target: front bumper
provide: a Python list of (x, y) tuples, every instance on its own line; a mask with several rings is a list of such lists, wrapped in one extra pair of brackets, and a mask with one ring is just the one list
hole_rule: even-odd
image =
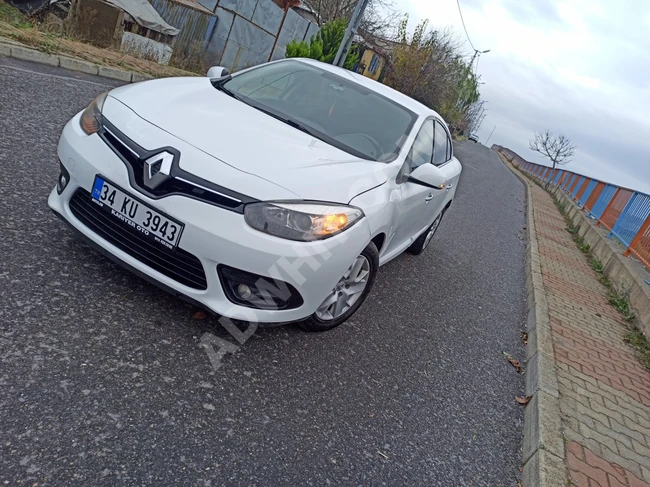
[[(126, 166), (98, 135), (87, 136), (79, 126), (79, 114), (65, 126), (58, 145), (59, 159), (70, 175), (69, 183), (60, 195), (54, 188), (47, 201), (50, 208), (105, 254), (142, 276), (173, 293), (182, 295), (220, 315), (252, 322), (266, 323), (289, 322), (303, 319), (313, 314), (350, 265), (370, 240), (370, 233), (365, 219), (340, 235), (319, 242), (294, 242), (271, 236), (253, 229), (245, 223), (243, 215), (186, 197), (174, 195), (154, 200), (139, 192), (131, 186)], [(207, 289), (199, 290), (188, 287), (153, 269), (136, 258), (105, 240), (76, 218), (70, 207), (70, 200), (79, 187), (90, 192), (97, 173), (104, 176), (151, 206), (186, 224), (178, 247), (200, 259), (207, 279)], [(224, 291), (216, 269), (220, 264), (291, 284), (301, 295), (304, 304), (293, 309), (275, 310), (249, 308), (235, 304), (229, 300)], [(180, 141), (164, 133), (165, 145), (183, 145)], [(200, 153), (184, 146), (181, 151), (184, 155), (190, 153), (195, 157), (201, 157)], [(146, 130), (154, 130), (151, 125)]]

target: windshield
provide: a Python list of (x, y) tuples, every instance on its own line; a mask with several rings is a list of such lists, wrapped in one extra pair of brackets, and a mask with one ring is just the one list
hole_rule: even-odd
[(246, 103), (268, 112), (294, 126), (307, 132), (329, 144), (361, 158), (378, 161), (390, 161), (396, 158), (417, 117), (414, 113), (397, 103), (357, 83), (312, 65), (297, 61), (286, 61), (267, 65), (237, 75), (223, 85), (232, 94)]

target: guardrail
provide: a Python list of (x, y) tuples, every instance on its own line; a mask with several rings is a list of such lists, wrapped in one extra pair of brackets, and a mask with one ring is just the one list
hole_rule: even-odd
[(626, 248), (624, 255), (635, 255), (650, 271), (650, 195), (612, 184), (558, 168), (553, 171), (552, 168), (526, 161), (513, 151), (494, 144), (492, 148), (499, 151), (525, 172), (544, 181), (559, 186), (593, 219), (597, 221), (596, 225), (604, 227), (609, 231), (609, 238), (616, 237)]

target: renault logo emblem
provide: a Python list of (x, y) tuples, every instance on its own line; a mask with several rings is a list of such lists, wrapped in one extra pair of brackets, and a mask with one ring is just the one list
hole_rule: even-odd
[(144, 165), (144, 185), (153, 190), (169, 178), (171, 173), (172, 163), (174, 156), (168, 152), (164, 151), (145, 160)]

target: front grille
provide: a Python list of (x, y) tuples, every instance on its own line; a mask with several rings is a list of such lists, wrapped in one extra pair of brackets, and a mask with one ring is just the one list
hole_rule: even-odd
[[(172, 195), (178, 195), (194, 199), (232, 211), (243, 213), (244, 204), (258, 201), (253, 198), (235, 192), (199, 178), (181, 169), (179, 165), (180, 154), (178, 150), (167, 146), (153, 151), (146, 150), (129, 138), (107, 120), (103, 119), (99, 135), (102, 139), (125, 164), (129, 173), (129, 178), (132, 186), (142, 193), (153, 199), (163, 198)], [(171, 171), (171, 177), (154, 188), (147, 187), (144, 182), (144, 161), (163, 150), (174, 155)], [(160, 165), (156, 165), (151, 173), (155, 174), (160, 171)]]
[(171, 250), (147, 240), (139, 233), (121, 221), (111, 217), (107, 212), (91, 201), (91, 196), (89, 192), (80, 188), (75, 192), (70, 201), (70, 208), (75, 217), (91, 230), (110, 243), (151, 268), (184, 285), (196, 289), (203, 290), (207, 289), (207, 282), (203, 266), (197, 257), (179, 248)]

